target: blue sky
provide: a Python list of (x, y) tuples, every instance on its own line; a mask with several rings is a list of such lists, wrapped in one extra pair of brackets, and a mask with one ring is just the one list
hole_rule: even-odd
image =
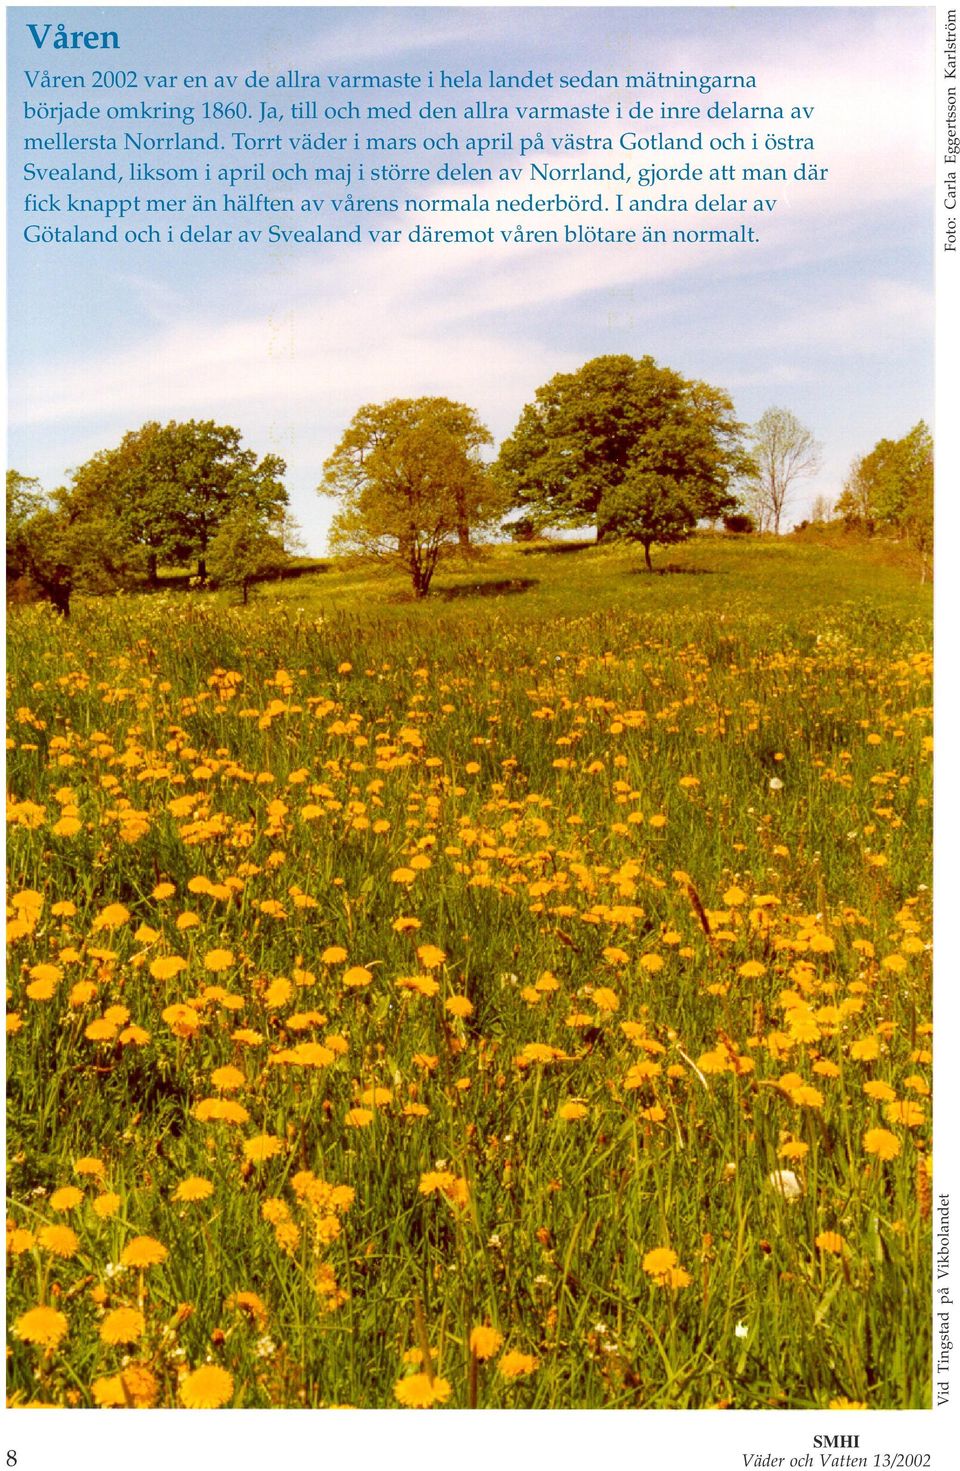
[[(933, 9), (649, 8), (81, 8), (70, 11), (71, 23), (120, 32), (121, 51), (100, 56), (36, 51), (25, 25), (59, 21), (64, 10), (8, 9), (9, 129), (9, 463), (52, 489), (79, 463), (149, 419), (213, 418), (239, 426), (251, 448), (285, 457), (292, 503), (311, 551), (323, 552), (332, 504), (315, 493), (323, 461), (360, 404), (398, 396), (440, 393), (470, 403), (500, 441), (540, 383), (603, 352), (643, 355), (726, 389), (747, 422), (775, 403), (792, 409), (824, 444), (824, 468), (798, 492), (797, 515), (818, 492), (836, 496), (851, 458), (933, 414)], [(80, 71), (106, 63), (155, 72), (348, 71), (502, 70), (754, 72), (759, 84), (746, 101), (813, 104), (817, 159), (831, 168), (827, 183), (778, 185), (781, 201), (754, 247), (413, 247), (27, 246), (22, 240), (22, 137), (24, 99), (36, 99), (23, 74), (39, 62)], [(174, 103), (197, 98), (180, 89), (155, 96)], [(47, 153), (42, 165), (92, 156)]]

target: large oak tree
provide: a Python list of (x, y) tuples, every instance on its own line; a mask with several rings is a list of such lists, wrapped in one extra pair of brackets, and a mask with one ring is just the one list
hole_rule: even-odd
[(643, 542), (647, 558), (653, 542), (677, 540), (689, 533), (700, 519), (715, 519), (736, 504), (730, 485), (749, 465), (742, 449), (743, 426), (735, 419), (732, 401), (722, 390), (684, 377), (647, 356), (609, 355), (592, 359), (575, 372), (556, 374), (523, 410), (515, 430), (501, 448), (496, 470), (517, 508), (523, 507), (539, 526), (572, 527), (596, 525), (597, 539), (626, 536)]
[(196, 561), (199, 576), (206, 576), (206, 551), (219, 526), (230, 513), (243, 510), (272, 518), (287, 505), (287, 492), (281, 481), (286, 469), (284, 461), (272, 453), (259, 458), (253, 450), (242, 448), (240, 430), (208, 421), (149, 423), (127, 434), (116, 448), (99, 452), (74, 472), (69, 501), (80, 516), (110, 515), (118, 519), (132, 545), (144, 549), (150, 576), (155, 578), (158, 559), (176, 562)]

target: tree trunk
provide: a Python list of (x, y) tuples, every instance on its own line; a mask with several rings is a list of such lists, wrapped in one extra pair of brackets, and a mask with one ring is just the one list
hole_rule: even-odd
[(652, 562), (650, 552), (651, 542), (643, 542), (644, 549), (645, 563), (648, 571), (652, 571)]
[(147, 578), (148, 586), (155, 588), (158, 583), (158, 557), (155, 551), (148, 552), (147, 567)]
[(45, 589), (47, 597), (56, 610), (65, 618), (69, 617), (70, 611), (71, 588), (64, 584), (55, 583), (48, 585)]
[(245, 579), (242, 583), (242, 602), (243, 606), (246, 606), (248, 602), (249, 584), (248, 580)]
[(207, 569), (205, 555), (201, 554), (198, 558), (197, 569), (197, 576), (201, 581), (205, 581), (207, 576)]

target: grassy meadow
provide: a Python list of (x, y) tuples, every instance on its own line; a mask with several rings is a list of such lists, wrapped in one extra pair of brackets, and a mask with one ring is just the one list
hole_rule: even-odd
[(13, 1404), (220, 1407), (743, 1408), (926, 1407), (930, 1390), (931, 592), (878, 545), (716, 537), (661, 552), (648, 576), (640, 552), (602, 547), (504, 548), (442, 574), (423, 604), (368, 572), (339, 568), (260, 589), (246, 609), (212, 593), (172, 592), (78, 603), (66, 622), (41, 605), (13, 611), (8, 622), (8, 1397)]

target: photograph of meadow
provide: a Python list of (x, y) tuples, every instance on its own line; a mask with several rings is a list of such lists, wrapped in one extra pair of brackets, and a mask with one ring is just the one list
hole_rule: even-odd
[[(810, 92), (833, 118), (838, 182), (750, 254), (576, 257), (399, 256), (388, 273), (363, 250), (261, 270), (229, 254), (187, 276), (178, 249), (116, 267), (116, 301), (87, 307), (63, 294), (95, 261), (12, 254), (10, 464), (7, 475), (7, 1401), (12, 1408), (906, 1410), (931, 1406), (932, 296), (922, 110), (932, 21), (926, 11), (697, 12), (713, 46), (773, 58), (788, 27)], [(843, 186), (878, 142), (843, 130), (841, 50), (855, 28), (870, 83), (885, 74), (899, 149), (882, 181)], [(390, 55), (450, 54), (451, 34), (525, 54), (528, 11), (410, 11)], [(276, 11), (186, 11), (204, 44), (277, 55)], [(614, 40), (683, 56), (692, 11), (609, 11)], [(370, 48), (373, 12), (298, 12), (299, 41)], [(570, 11), (544, 47), (590, 46), (598, 12)], [(902, 231), (865, 246), (864, 220), (887, 215), (895, 194)], [(145, 10), (143, 37), (160, 46), (165, 11)]]

